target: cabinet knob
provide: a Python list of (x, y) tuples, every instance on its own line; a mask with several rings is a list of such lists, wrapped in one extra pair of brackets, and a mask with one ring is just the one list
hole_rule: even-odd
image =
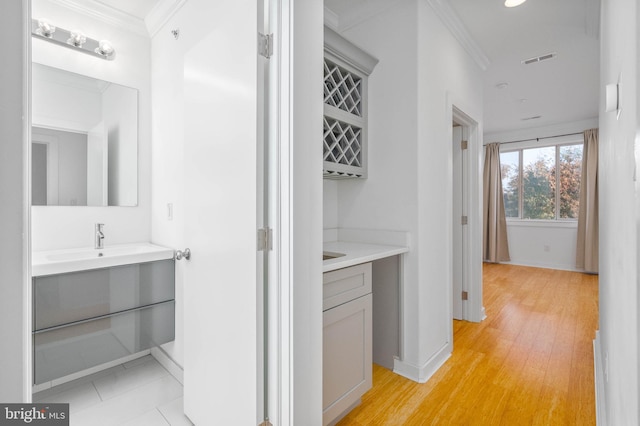
[(185, 248), (183, 251), (179, 250), (176, 251), (175, 258), (176, 260), (180, 260), (183, 258), (184, 258), (189, 261), (191, 253), (189, 248)]

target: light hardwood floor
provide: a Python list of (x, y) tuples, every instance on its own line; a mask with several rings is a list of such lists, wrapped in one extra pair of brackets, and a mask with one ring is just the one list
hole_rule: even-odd
[(374, 365), (373, 388), (362, 398), (362, 403), (338, 424), (342, 426), (403, 425), (595, 425), (595, 397), (594, 393), (593, 342), (598, 322), (598, 276), (563, 271), (506, 265), (485, 264), (483, 274), (484, 302), (487, 318), (480, 324), (454, 320), (454, 350), (452, 356), (427, 383), (419, 384), (399, 376), (382, 367)]

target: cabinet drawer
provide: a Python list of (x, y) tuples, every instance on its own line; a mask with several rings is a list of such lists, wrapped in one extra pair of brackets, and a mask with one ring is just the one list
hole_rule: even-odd
[(323, 276), (323, 311), (355, 299), (371, 292), (372, 286), (372, 270), (371, 263), (360, 264), (355, 266), (324, 273)]
[(34, 383), (39, 384), (102, 364), (174, 340), (175, 304), (173, 300), (163, 303), (87, 321), (72, 324), (33, 334), (34, 368)]
[(34, 316), (34, 331), (110, 314), (174, 299), (174, 259), (144, 263), (39, 277), (33, 278)]
[(372, 384), (372, 294), (357, 299), (323, 312), (323, 426), (331, 423), (350, 407), (358, 401), (365, 392), (371, 388)]

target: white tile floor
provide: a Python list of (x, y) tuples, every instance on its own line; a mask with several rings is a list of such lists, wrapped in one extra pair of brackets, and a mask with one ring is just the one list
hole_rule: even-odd
[(149, 355), (121, 365), (34, 394), (33, 402), (70, 403), (70, 426), (193, 426), (183, 413), (183, 386), (152, 357)]

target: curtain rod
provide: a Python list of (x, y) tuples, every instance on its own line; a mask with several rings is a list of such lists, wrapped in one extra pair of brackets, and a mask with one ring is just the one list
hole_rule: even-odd
[(500, 145), (507, 144), (522, 142), (531, 141), (536, 140), (534, 141), (539, 141), (543, 139), (548, 139), (561, 137), (568, 136), (578, 135), (582, 135), (585, 133), (581, 132), (564, 134), (559, 135), (551, 136), (535, 138), (530, 138), (526, 139), (518, 140), (504, 142), (500, 142), (499, 141)]

